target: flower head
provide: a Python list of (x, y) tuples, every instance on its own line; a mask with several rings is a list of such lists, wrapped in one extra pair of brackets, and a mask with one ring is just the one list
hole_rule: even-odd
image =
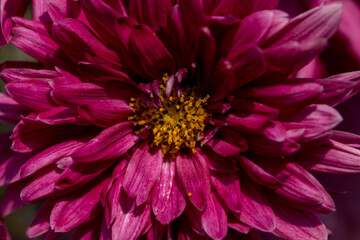
[(360, 172), (358, 136), (332, 130), (342, 119), (333, 106), (357, 93), (360, 72), (353, 72), (322, 79), (301, 79), (288, 77), (308, 63), (324, 49), (340, 21), (341, 4), (322, 5), (292, 19), (284, 12), (274, 9), (279, 1), (232, 1), (170, 0), (152, 1), (48, 0), (40, 19), (29, 20), (13, 17), (12, 44), (37, 59), (37, 63), (12, 62), (3, 64), (2, 78), (6, 84), (7, 93), (1, 94), (0, 120), (16, 125), (8, 141), (9, 134), (2, 134), (0, 177), (1, 185), (10, 184), (1, 207), (4, 216), (24, 204), (45, 200), (28, 229), (28, 237), (35, 237), (45, 233), (49, 238), (75, 230), (72, 239), (136, 239), (142, 236), (153, 239), (171, 236), (183, 239), (255, 237), (256, 231), (270, 232), (285, 239), (325, 239), (328, 232), (315, 213), (327, 213), (335, 210), (331, 197), (308, 170), (332, 173), (356, 173)]

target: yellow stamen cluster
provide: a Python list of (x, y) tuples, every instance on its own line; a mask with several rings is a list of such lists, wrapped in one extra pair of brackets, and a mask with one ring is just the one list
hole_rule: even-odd
[(160, 146), (164, 155), (168, 153), (174, 156), (182, 148), (188, 148), (195, 152), (195, 148), (197, 144), (201, 139), (200, 135), (205, 127), (204, 121), (207, 116), (207, 114), (203, 107), (206, 103), (209, 96), (202, 98), (197, 98), (195, 91), (195, 89), (191, 88), (183, 91), (180, 97), (177, 97), (173, 91), (167, 99), (165, 95), (166, 84), (169, 77), (166, 73), (163, 78), (164, 84), (160, 85), (161, 100), (162, 106), (161, 108), (150, 107), (138, 98), (132, 98), (130, 104), (133, 108), (134, 114), (129, 117), (129, 120), (134, 121), (134, 125), (139, 129), (135, 133), (140, 134), (146, 131), (151, 131), (153, 139), (151, 146)]

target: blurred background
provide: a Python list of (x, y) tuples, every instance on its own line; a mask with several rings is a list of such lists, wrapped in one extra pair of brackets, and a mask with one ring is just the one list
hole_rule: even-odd
[[(329, 189), (340, 192), (346, 191), (346, 194), (338, 195), (332, 195), (337, 207), (337, 211), (331, 214), (320, 216), (323, 221), (332, 232), (331, 240), (355, 240), (360, 239), (360, 176), (336, 176), (324, 174), (315, 174), (322, 184)], [(324, 62), (322, 74), (335, 74), (339, 72), (346, 71), (360, 70), (360, 62), (357, 62), (352, 56), (346, 55), (350, 44), (338, 40), (339, 36), (337, 34), (331, 42), (328, 49), (321, 55), (320, 59)], [(4, 218), (6, 224), (13, 240), (26, 240), (25, 235), (26, 229), (37, 209), (41, 203), (24, 207)], [(344, 120), (336, 129), (347, 131), (358, 134), (360, 134), (360, 95), (354, 97), (349, 101), (338, 106), (337, 108), (344, 118)], [(0, 48), (0, 63), (10, 60), (22, 60), (35, 61), (10, 44)], [(282, 0), (280, 6), (287, 11), (294, 15), (298, 14), (303, 11), (308, 7), (307, 3), (316, 1), (304, 0)], [(0, 124), (0, 132), (6, 132), (11, 131), (12, 126)], [(29, 7), (25, 17), (31, 19), (31, 7)], [(5, 186), (0, 189), (0, 199), (5, 190)], [(350, 64), (345, 64), (344, 58), (352, 60)], [(359, 2), (356, 0), (345, 0), (341, 2)], [(358, 21), (357, 31), (360, 33), (360, 21)], [(265, 239), (276, 239), (267, 234)], [(4, 90), (3, 85), (0, 83), (0, 91)], [(360, 46), (360, 39), (358, 43)], [(37, 240), (42, 238), (35, 238)]]

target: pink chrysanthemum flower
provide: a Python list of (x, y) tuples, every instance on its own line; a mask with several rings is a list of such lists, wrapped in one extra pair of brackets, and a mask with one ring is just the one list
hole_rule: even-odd
[[(292, 19), (284, 12), (274, 9), (279, 1), (273, 0), (250, 1), (206, 0), (146, 0), (142, 1), (98, 0), (49, 0), (40, 2), (33, 21), (14, 16), (12, 29), (8, 17), (2, 18), (3, 33), (12, 32), (3, 39), (10, 39), (15, 46), (37, 59), (38, 63), (10, 62), (3, 64), (1, 75), (8, 91), (0, 96), (0, 120), (16, 125), (11, 135), (1, 134), (0, 185), (9, 184), (1, 206), (1, 215), (6, 215), (23, 205), (45, 200), (29, 227), (27, 235), (31, 238), (47, 233), (46, 240), (74, 230), (72, 239), (185, 239), (231, 239), (254, 238), (259, 231), (272, 233), (284, 239), (327, 239), (328, 231), (315, 214), (335, 211), (334, 203), (325, 189), (307, 170), (331, 173), (359, 173), (360, 167), (359, 136), (332, 130), (342, 119), (333, 106), (357, 93), (360, 72), (353, 72), (322, 79), (298, 79), (288, 77), (307, 64), (325, 48), (328, 40), (336, 30), (341, 17), (341, 4), (322, 5)], [(2, 14), (18, 12), (15, 5), (10, 6), (10, 0), (0, 2)]]

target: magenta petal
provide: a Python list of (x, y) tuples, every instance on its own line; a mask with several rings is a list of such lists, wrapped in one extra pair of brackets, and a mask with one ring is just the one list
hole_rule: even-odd
[(224, 174), (213, 172), (211, 172), (211, 179), (213, 187), (216, 189), (220, 198), (232, 212), (240, 212), (241, 210), (241, 196), (240, 183), (238, 175), (234, 174)]
[(156, 220), (147, 234), (147, 240), (153, 240), (164, 239), (165, 236), (166, 238), (167, 230), (167, 226), (162, 225), (158, 222)]
[(78, 108), (79, 113), (81, 117), (94, 124), (101, 127), (109, 127), (119, 122), (127, 121), (128, 117), (133, 111), (131, 107), (125, 102), (121, 101), (114, 101), (109, 103), (105, 109), (103, 104), (94, 104), (84, 105)]
[(226, 158), (221, 156), (217, 154), (212, 150), (208, 147), (204, 147), (202, 150), (204, 159), (206, 160), (208, 168), (216, 172), (225, 173), (232, 173), (237, 172), (236, 161), (232, 158)]
[(69, 156), (73, 151), (84, 144), (85, 139), (81, 139), (71, 140), (61, 143), (52, 146), (28, 159), (25, 164), (21, 167), (20, 172), (22, 179), (34, 173), (40, 169), (60, 160), (65, 157)]
[(150, 205), (143, 205), (136, 208), (135, 211), (131, 212), (124, 213), (120, 208), (118, 212), (116, 219), (112, 226), (112, 240), (120, 240), (137, 239), (141, 234), (150, 219), (151, 209)]
[(161, 149), (150, 149), (148, 145), (150, 143), (146, 142), (139, 146), (131, 158), (126, 170), (123, 182), (123, 187), (126, 192), (132, 197), (136, 197), (136, 204), (140, 205), (147, 201), (149, 194), (161, 173), (163, 158), (162, 154)]
[(338, 3), (332, 3), (334, 4), (322, 5), (320, 7), (314, 8), (294, 18), (283, 28), (273, 37), (266, 42), (265, 45), (269, 45), (269, 43), (275, 44), (279, 44), (291, 41), (309, 41), (322, 38), (330, 38), (335, 32), (340, 22), (342, 9), (342, 5)]
[(75, 161), (68, 167), (57, 177), (56, 182), (56, 188), (65, 191), (69, 191), (79, 187), (85, 184), (96, 177), (109, 168), (113, 161), (99, 162), (83, 162)]
[(72, 156), (75, 161), (86, 162), (92, 162), (104, 160), (110, 160), (118, 158), (124, 154), (139, 140), (138, 136), (133, 133), (133, 122), (123, 122), (108, 128), (102, 132), (96, 137), (91, 140), (87, 144), (73, 152)]
[(54, 22), (57, 22), (65, 18), (79, 18), (81, 15), (81, 6), (77, 2), (69, 0), (46, 0), (48, 12), (51, 18)]
[(197, 209), (201, 210), (205, 209), (206, 203), (207, 198), (210, 193), (210, 180), (209, 171), (206, 165), (206, 160), (198, 153), (196, 153), (191, 156), (185, 155), (178, 155), (176, 159), (176, 168), (178, 176), (182, 184), (190, 202), (192, 202)]
[(160, 26), (163, 26), (166, 21), (166, 17), (168, 11), (172, 5), (172, 0), (134, 0), (129, 2), (129, 15), (134, 18), (138, 20), (139, 23), (143, 23), (151, 27), (155, 33), (158, 31)]
[(44, 21), (51, 22), (51, 19), (47, 11), (47, 7), (46, 2), (45, 0), (32, 0), (33, 18), (34, 20), (39, 21)]
[[(72, 59), (75, 64), (81, 61), (92, 62), (97, 62), (105, 64), (110, 66), (114, 68), (121, 68), (121, 61), (117, 53), (107, 48), (97, 37), (93, 32), (82, 23), (80, 21), (72, 19), (65, 19), (53, 25), (53, 30), (52, 30), (54, 38), (58, 44), (62, 47), (67, 55)], [(77, 51), (71, 51), (72, 47), (78, 49)]]
[(58, 103), (63, 106), (75, 107), (84, 105), (97, 104), (111, 104), (112, 107), (118, 104), (124, 105), (124, 102), (127, 103), (129, 102), (131, 97), (136, 96), (140, 93), (132, 86), (120, 83), (96, 83), (98, 84), (90, 83), (81, 83), (63, 84), (63, 79), (57, 79), (59, 80), (54, 80), (50, 83), (53, 88), (51, 95), (54, 99)]
[(57, 232), (68, 232), (79, 225), (92, 219), (98, 214), (100, 213), (102, 208), (100, 202), (99, 203), (101, 190), (108, 181), (103, 179), (100, 183), (93, 183), (73, 193), (58, 200), (51, 212), (50, 221), (51, 228)]
[(322, 38), (311, 41), (303, 42), (292, 41), (266, 49), (264, 52), (268, 65), (269, 70), (279, 71), (287, 75), (300, 69), (310, 62), (314, 58), (320, 54), (325, 48), (327, 45), (327, 40)]
[(213, 239), (222, 239), (226, 237), (227, 233), (227, 209), (221, 204), (216, 195), (212, 192), (211, 192), (207, 201), (206, 209), (205, 210), (201, 216), (201, 220), (203, 228), (207, 235), (211, 237)]
[(150, 28), (145, 25), (139, 25), (134, 27), (131, 33), (130, 40), (130, 44), (134, 52), (138, 57), (144, 71), (148, 74), (148, 78), (153, 79), (157, 79), (161, 78), (164, 73), (174, 73), (174, 61), (171, 55), (157, 36), (154, 36), (153, 32)]
[(233, 229), (241, 233), (248, 234), (250, 231), (251, 229), (252, 228), (242, 222), (231, 214), (228, 214), (228, 226)]
[(48, 125), (34, 119), (37, 115), (31, 114), (18, 123), (15, 127), (11, 136), (11, 140), (14, 140), (11, 148), (15, 151), (24, 153), (34, 151), (41, 150), (49, 146), (56, 144), (69, 137), (74, 135), (83, 134), (84, 128), (77, 126), (67, 124), (54, 126)]
[(298, 208), (310, 209), (321, 212), (330, 212), (335, 210), (333, 202), (328, 194), (317, 180), (308, 172), (296, 164), (291, 162), (287, 163), (282, 159), (273, 159), (271, 163), (263, 161), (263, 157), (258, 159), (257, 164), (244, 158), (242, 160), (242, 164), (247, 170), (252, 178), (256, 181), (272, 189), (285, 199), (286, 203)]
[[(295, 158), (299, 164), (306, 168), (310, 170), (338, 174), (351, 174), (360, 172), (360, 164), (359, 160), (360, 154), (360, 150), (349, 146), (346, 144), (337, 141), (331, 140), (331, 141), (320, 146), (315, 150), (310, 150), (299, 152)], [(356, 142), (359, 143), (358, 139)]]
[(295, 114), (288, 118), (288, 123), (284, 123), (285, 126), (290, 129), (298, 129), (302, 128), (306, 130), (305, 131), (303, 137), (304, 141), (314, 140), (320, 137), (321, 138), (323, 134), (332, 129), (342, 121), (341, 115), (333, 108), (327, 105), (319, 104), (317, 105), (310, 105), (297, 114)]
[(13, 23), (11, 19), (11, 17), (16, 16), (22, 16), (25, 12), (26, 9), (29, 2), (29, 0), (18, 0), (14, 1), (6, 0), (2, 0), (0, 3), (0, 31), (1, 29), (0, 38), (0, 46), (2, 46), (9, 42), (11, 38), (11, 29), (13, 25)]
[(35, 79), (42, 79), (46, 80), (47, 79), (51, 79), (56, 77), (60, 77), (59, 73), (55, 71), (51, 70), (47, 70), (41, 69), (42, 70), (27, 68), (7, 68), (3, 70), (2, 70), (0, 74), (1, 77), (4, 82), (7, 83), (15, 81), (27, 81)]
[(10, 236), (7, 229), (2, 220), (0, 220), (0, 238), (6, 240), (11, 240)]
[(25, 154), (13, 152), (10, 148), (10, 142), (8, 136), (8, 134), (1, 134), (0, 137), (1, 140), (4, 145), (0, 147), (1, 152), (0, 161), (0, 186), (3, 186), (17, 181), (21, 179), (20, 174), (20, 169), (22, 165), (26, 162), (26, 160), (32, 156), (32, 154)]
[(277, 203), (273, 202), (272, 206), (274, 210), (276, 218), (276, 227), (273, 233), (278, 236), (285, 239), (313, 239), (311, 240), (320, 239), (327, 239), (328, 235), (327, 229), (321, 222), (319, 218), (315, 214), (311, 212), (299, 211), (285, 206), (281, 206)]
[(0, 93), (0, 121), (6, 124), (16, 125), (21, 119), (21, 116), (27, 115), (30, 113), (30, 109), (18, 103), (6, 94), (2, 93)]
[(235, 212), (235, 216), (241, 221), (250, 226), (262, 231), (269, 232), (273, 231), (276, 225), (276, 221), (275, 216), (269, 204), (266, 196), (263, 192), (262, 189), (255, 185), (249, 181), (243, 181), (242, 188), (242, 197), (241, 202), (242, 206), (242, 210), (239, 214)]
[(327, 105), (335, 106), (341, 103), (351, 97), (358, 92), (358, 87), (360, 79), (360, 71), (355, 71), (357, 72), (352, 72), (335, 75), (325, 79), (318, 79), (314, 81), (324, 86), (324, 90), (317, 102), (318, 103), (329, 104)]
[(13, 33), (19, 37), (13, 39), (12, 43), (20, 49), (29, 55), (44, 63), (48, 66), (59, 66), (65, 69), (73, 69), (73, 66), (70, 60), (60, 48), (58, 44), (47, 35), (42, 32), (37, 32), (38, 30), (31, 29), (26, 26), (16, 25), (13, 29)]
[(55, 182), (57, 178), (58, 178), (60, 174), (60, 170), (55, 166), (50, 166), (47, 168), (45, 168), (38, 172), (34, 177), (29, 179), (26, 185), (22, 190), (20, 194), (21, 198), (24, 202), (29, 203), (35, 202), (49, 196), (50, 195), (55, 191)]
[(232, 156), (240, 152), (242, 152), (246, 151), (248, 147), (246, 139), (242, 137), (239, 133), (228, 128), (222, 128), (218, 131), (217, 135), (207, 143), (212, 149), (213, 150), (218, 154), (225, 157)]
[(121, 71), (114, 69), (106, 64), (96, 63), (83, 62), (79, 62), (78, 64), (78, 68), (81, 74), (91, 82), (115, 81), (119, 81), (124, 83), (127, 84), (136, 86), (136, 84), (133, 79), (132, 79), (125, 73)]
[(183, 213), (186, 207), (186, 204), (185, 195), (181, 188), (182, 188), (177, 177), (176, 177), (174, 181), (172, 186), (170, 195), (163, 212), (162, 212), (156, 216), (156, 218), (161, 224), (166, 225), (171, 223)]
[(106, 226), (108, 227), (112, 224), (116, 217), (117, 212), (120, 205), (119, 201), (122, 187), (122, 183), (123, 177), (122, 177), (116, 181), (111, 187), (110, 191), (108, 193), (106, 200), (104, 217)]
[[(118, 39), (114, 30), (114, 23), (116, 23), (117, 19), (122, 17), (123, 18), (127, 16), (126, 11), (121, 7), (122, 3), (118, 0), (113, 6), (109, 6), (108, 4), (103, 1), (91, 0), (81, 0), (81, 5), (88, 21), (93, 29), (97, 32), (99, 36), (101, 36), (103, 40), (115, 49), (122, 48), (118, 46), (123, 46), (124, 44)], [(119, 8), (118, 12), (114, 7), (114, 6), (119, 4)]]
[(29, 238), (34, 238), (39, 236), (45, 233), (50, 230), (50, 221), (49, 223), (51, 211), (54, 205), (54, 203), (48, 200), (44, 202), (37, 212), (35, 216), (32, 220), (26, 233)]
[[(260, 102), (272, 107), (280, 109), (287, 112), (291, 112), (305, 107), (316, 100), (321, 94), (323, 90), (322, 86), (316, 83), (305, 83), (301, 84), (286, 85), (279, 84), (272, 86), (263, 86), (259, 87), (243, 88), (236, 93), (243, 98), (248, 98), (255, 100), (256, 102)], [(292, 109), (287, 109), (291, 103)]]
[(78, 239), (85, 240), (91, 240), (98, 239), (99, 237), (101, 225), (100, 223), (101, 219), (101, 217), (97, 217), (89, 222), (78, 227), (72, 235), (70, 239), (71, 240), (80, 240)]
[(30, 108), (31, 109), (37, 112), (47, 111), (52, 108), (56, 107), (55, 103), (51, 101), (50, 96), (50, 92), (51, 88), (48, 83), (50, 79), (34, 79), (28, 80), (16, 81), (6, 84), (6, 89), (10, 96), (19, 103)]
[(26, 204), (21, 200), (20, 196), (20, 192), (23, 187), (26, 183), (26, 179), (25, 181), (19, 181), (12, 184), (8, 186), (4, 195), (1, 202), (0, 209), (1, 216), (5, 217), (21, 207), (22, 207)]
[(174, 160), (165, 158), (163, 163), (162, 165), (160, 177), (157, 183), (155, 184), (154, 189), (152, 193), (152, 210), (155, 216), (156, 216), (163, 212), (166, 207), (167, 207), (167, 203), (169, 200), (172, 189), (173, 183), (174, 185), (175, 173), (175, 162)]
[(206, 236), (205, 232), (204, 232), (202, 224), (201, 219), (202, 212), (197, 209), (194, 205), (190, 204), (189, 203), (186, 207), (185, 214), (184, 213), (185, 217), (181, 219), (186, 222), (182, 223), (185, 224), (186, 227), (189, 232), (194, 232), (202, 236)]

